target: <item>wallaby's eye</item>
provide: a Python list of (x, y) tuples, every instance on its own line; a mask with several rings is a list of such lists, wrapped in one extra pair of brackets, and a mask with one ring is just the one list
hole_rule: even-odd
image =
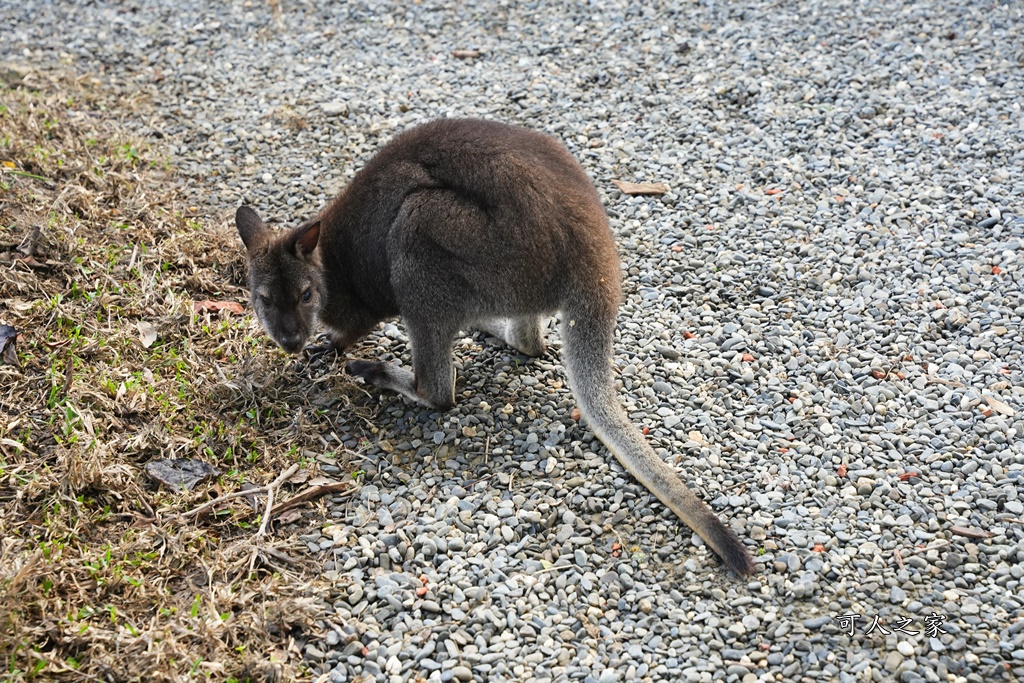
[(260, 303), (265, 306), (269, 306), (270, 304), (270, 300), (268, 296), (260, 294), (258, 297)]
[(307, 303), (311, 301), (313, 293), (311, 288), (307, 287), (303, 292), (301, 296), (302, 303)]

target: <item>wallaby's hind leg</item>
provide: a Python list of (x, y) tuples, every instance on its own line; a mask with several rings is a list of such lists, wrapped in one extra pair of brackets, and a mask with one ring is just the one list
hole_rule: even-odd
[(544, 337), (541, 318), (534, 316), (526, 316), (520, 318), (491, 320), (479, 324), (478, 328), (502, 340), (525, 355), (532, 357), (542, 356), (546, 351), (546, 343)]
[(385, 362), (359, 360), (348, 363), (347, 368), (350, 373), (373, 385), (401, 393), (423, 405), (440, 410), (446, 410), (454, 405), (454, 369), (451, 350), (451, 341), (455, 332), (438, 329), (436, 325), (412, 322), (407, 320), (406, 324), (413, 357), (413, 371)]

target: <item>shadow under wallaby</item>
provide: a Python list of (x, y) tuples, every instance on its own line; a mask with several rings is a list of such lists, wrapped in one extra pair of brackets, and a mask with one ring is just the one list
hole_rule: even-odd
[(413, 371), (383, 361), (351, 360), (347, 370), (365, 381), (403, 394), (424, 405), (443, 410), (454, 405), (453, 337), (470, 326), (487, 330), (529, 356), (545, 352), (541, 317), (560, 313), (564, 361), (572, 387), (588, 424), (624, 467), (704, 539), (737, 574), (750, 574), (755, 565), (743, 544), (653, 451), (637, 428), (629, 420), (617, 398), (610, 362), (616, 317), (621, 298), (619, 261), (607, 219), (594, 186), (578, 162), (553, 138), (525, 129), (483, 120), (444, 119), (410, 129), (384, 146), (317, 218), (276, 236), (252, 209), (243, 206), (236, 212), (236, 226), (246, 247), (253, 308), (267, 332), (287, 352), (298, 353), (320, 324), (326, 327), (336, 349), (345, 349), (386, 319), (401, 316), (410, 339)]

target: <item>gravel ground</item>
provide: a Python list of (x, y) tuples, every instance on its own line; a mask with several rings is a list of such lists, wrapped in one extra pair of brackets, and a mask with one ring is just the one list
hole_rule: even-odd
[[(976, 681), (1024, 679), (1024, 473), (1023, 422), (1024, 138), (1021, 113), (1024, 9), (1016, 2), (743, 2), (566, 4), (317, 2), (246, 2), (95, 2), (85, 6), (27, 0), (0, 4), (0, 58), (65, 64), (149, 101), (125, 122), (167, 149), (189, 181), (190, 198), (223, 231), (233, 207), (244, 201), (288, 223), (315, 212), (385, 139), (420, 120), (459, 115), (494, 117), (547, 131), (561, 138), (598, 182), (621, 246), (627, 290), (615, 360), (629, 412), (655, 445), (757, 552), (758, 572), (747, 583), (727, 575), (703, 544), (620, 468), (572, 413), (558, 358), (523, 359), (478, 334), (456, 341), (460, 405), (448, 414), (433, 413), (384, 396), (375, 434), (361, 420), (340, 420), (339, 439), (361, 454), (367, 482), (356, 500), (333, 505), (334, 522), (303, 537), (338, 590), (324, 614), (325, 639), (304, 649), (315, 678), (332, 681)], [(387, 325), (360, 352), (409, 359), (401, 325)], [(672, 190), (660, 198), (629, 198), (610, 179), (666, 182)], [(458, 58), (452, 50), (478, 50), (480, 57)]]

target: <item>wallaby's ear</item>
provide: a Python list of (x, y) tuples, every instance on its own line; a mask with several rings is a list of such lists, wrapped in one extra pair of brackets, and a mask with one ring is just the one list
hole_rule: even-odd
[(236, 226), (240, 236), (247, 249), (250, 250), (263, 239), (264, 233), (266, 229), (262, 221), (256, 212), (248, 206), (241, 206), (236, 210), (235, 220)]
[(306, 260), (312, 254), (318, 243), (320, 231), (320, 220), (318, 219), (309, 224), (296, 229), (296, 236), (294, 245), (295, 255)]

